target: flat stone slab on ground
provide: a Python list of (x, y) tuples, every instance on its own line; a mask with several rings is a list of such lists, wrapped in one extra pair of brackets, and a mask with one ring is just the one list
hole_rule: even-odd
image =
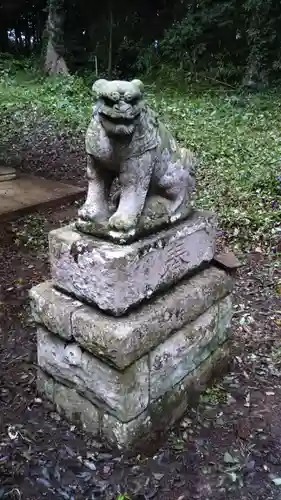
[(13, 168), (12, 167), (0, 166), (0, 182), (2, 182), (14, 179), (16, 176), (16, 170)]
[(235, 270), (242, 266), (241, 262), (239, 261), (233, 252), (219, 252), (221, 253), (216, 253), (214, 256), (214, 262), (224, 269), (229, 270)]
[(156, 292), (167, 288), (204, 263), (210, 262), (214, 258), (215, 248), (215, 218), (212, 213), (195, 211), (192, 216), (185, 221), (160, 232), (128, 245), (118, 245), (78, 232), (73, 225), (57, 229), (49, 233), (49, 242), (51, 273), (55, 286), (91, 304), (97, 305), (101, 309), (114, 315), (119, 316), (127, 312), (130, 308), (151, 297)]
[(98, 407), (76, 391), (76, 389), (68, 386), (39, 369), (37, 380), (38, 392), (55, 404), (56, 410), (72, 424), (76, 424), (94, 436), (102, 436), (110, 443), (119, 447), (131, 450), (133, 446), (140, 446), (144, 437), (148, 437), (152, 431), (162, 432), (169, 428), (186, 413), (189, 406), (202, 391), (206, 389), (211, 379), (225, 370), (229, 361), (229, 343), (227, 342), (215, 351), (198, 367), (164, 395), (156, 400), (149, 402), (147, 409), (138, 416), (127, 423), (122, 422), (115, 416)]
[(24, 214), (38, 209), (42, 207), (52, 206), (56, 203), (60, 203), (75, 200), (78, 196), (83, 194), (85, 190), (79, 187), (51, 180), (29, 175), (20, 175), (14, 179), (0, 182), (0, 219), (6, 219)]
[(214, 266), (210, 266), (188, 279), (182, 281), (171, 288), (164, 294), (144, 303), (124, 317), (118, 318), (107, 315), (95, 307), (88, 306), (59, 291), (53, 287), (52, 281), (48, 281), (32, 288), (30, 294), (33, 317), (36, 322), (61, 337), (69, 340), (73, 339), (85, 349), (102, 359), (107, 360), (121, 370), (125, 368), (165, 340), (170, 336), (171, 332), (181, 329), (184, 325), (193, 321), (200, 315), (231, 292), (233, 284), (231, 277), (224, 271)]

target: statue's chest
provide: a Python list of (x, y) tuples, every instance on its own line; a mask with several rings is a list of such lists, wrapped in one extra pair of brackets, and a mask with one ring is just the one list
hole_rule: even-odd
[(122, 141), (114, 140), (108, 137), (99, 123), (91, 123), (87, 131), (86, 138), (86, 152), (92, 156), (98, 161), (102, 163), (107, 163), (108, 167), (114, 168), (128, 157), (128, 150), (130, 149), (126, 143)]
[(110, 161), (113, 156), (113, 149), (111, 143), (108, 138), (104, 133), (100, 126), (96, 123), (92, 121), (89, 126), (86, 135), (85, 146), (86, 144), (86, 152), (92, 155), (96, 160), (103, 161)]

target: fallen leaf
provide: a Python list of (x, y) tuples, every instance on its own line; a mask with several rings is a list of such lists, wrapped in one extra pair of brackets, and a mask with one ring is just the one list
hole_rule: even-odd
[(87, 467), (91, 470), (95, 471), (96, 469), (96, 468), (95, 464), (91, 461), (86, 459), (86, 460), (83, 461), (84, 465)]
[(272, 482), (277, 486), (281, 486), (281, 477), (274, 477), (276, 478), (272, 478)]
[(164, 476), (164, 474), (158, 473), (153, 473), (153, 477), (154, 477), (157, 482), (158, 480), (158, 482), (162, 480)]
[(248, 420), (244, 418), (243, 421), (238, 421), (236, 425), (236, 430), (239, 437), (240, 438), (244, 440), (248, 439), (251, 433), (249, 424)]
[(232, 480), (232, 482), (236, 482), (237, 478), (237, 474), (235, 472), (232, 472), (228, 473)]
[(244, 406), (246, 407), (250, 407), (250, 393), (248, 393), (246, 397), (246, 400)]
[(8, 435), (11, 440), (14, 440), (18, 438), (19, 434), (18, 430), (13, 426), (9, 426), (8, 429)]

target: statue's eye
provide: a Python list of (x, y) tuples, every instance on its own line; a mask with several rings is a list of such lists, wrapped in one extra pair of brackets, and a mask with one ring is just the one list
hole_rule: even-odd
[(139, 96), (132, 94), (128, 92), (124, 95), (124, 97), (125, 101), (129, 104), (133, 106), (137, 104), (139, 99)]
[(130, 104), (133, 106), (137, 104), (139, 100), (139, 98), (138, 97), (134, 97), (130, 100)]
[(104, 95), (103, 99), (106, 106), (112, 107), (114, 105), (114, 101), (111, 99), (105, 96)]

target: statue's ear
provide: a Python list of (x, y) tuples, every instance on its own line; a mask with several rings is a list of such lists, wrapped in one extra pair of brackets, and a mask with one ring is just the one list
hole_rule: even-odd
[(137, 79), (133, 79), (131, 83), (136, 86), (137, 86), (141, 94), (144, 92), (144, 85), (142, 81)]
[(98, 97), (107, 83), (107, 80), (103, 79), (99, 79), (95, 81), (92, 87), (92, 90), (94, 94)]

